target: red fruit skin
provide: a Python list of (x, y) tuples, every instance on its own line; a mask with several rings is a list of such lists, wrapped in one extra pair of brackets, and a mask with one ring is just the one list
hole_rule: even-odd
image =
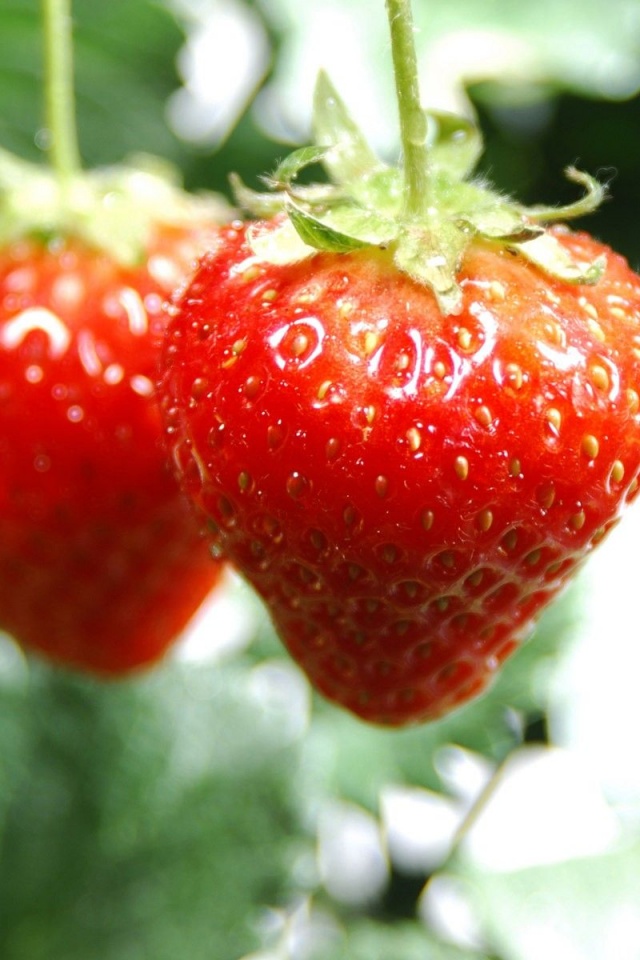
[(169, 465), (155, 387), (160, 347), (167, 320), (165, 301), (170, 291), (186, 279), (213, 230), (162, 227), (153, 235), (145, 262), (125, 270), (108, 256), (70, 241), (49, 244), (26, 240), (0, 251), (0, 625), (25, 647), (64, 665), (106, 675), (118, 675), (158, 660), (221, 576), (201, 532), (202, 521), (179, 488)]
[(283, 641), (320, 692), (367, 721), (397, 726), (437, 718), (479, 693), (531, 629), (535, 619), (608, 530), (637, 491), (640, 466), (640, 282), (622, 258), (583, 233), (553, 232), (579, 262), (606, 256), (606, 274), (596, 286), (574, 286), (551, 279), (507, 250), (472, 244), (461, 268), (464, 308), (459, 316), (442, 316), (431, 293), (395, 271), (388, 252), (319, 253), (310, 261), (280, 267), (256, 261), (241, 225), (231, 225), (205, 260), (174, 311), (165, 348), (162, 400), (176, 465), (184, 488), (213, 521), (215, 544), (246, 576), (266, 602)]

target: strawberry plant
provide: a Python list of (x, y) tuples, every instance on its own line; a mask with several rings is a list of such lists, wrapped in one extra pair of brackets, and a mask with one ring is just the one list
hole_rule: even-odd
[[(236, 183), (238, 199), (261, 219), (225, 227), (176, 304), (164, 354), (163, 404), (174, 459), (183, 487), (210, 518), (214, 549), (231, 560), (263, 597), (281, 638), (319, 692), (366, 720), (391, 726), (436, 719), (481, 692), (637, 493), (640, 467), (640, 281), (622, 258), (586, 233), (569, 231), (563, 221), (595, 210), (604, 191), (589, 175), (570, 169), (567, 176), (585, 188), (584, 198), (562, 208), (525, 207), (508, 200), (471, 175), (481, 148), (475, 127), (451, 115), (425, 115), (420, 107), (409, 3), (387, 0), (404, 152), (402, 170), (386, 165), (374, 155), (326, 77), (318, 81), (315, 110), (317, 146), (302, 148), (280, 164), (270, 179), (272, 193), (258, 194)], [(302, 185), (297, 175), (320, 162), (331, 183)]]
[(67, 3), (54, 0), (44, 5), (47, 61), (47, 122), (51, 137), (52, 171), (3, 153), (0, 157), (0, 472), (0, 625), (25, 647), (67, 665), (115, 675), (155, 661), (173, 641), (220, 576), (200, 532), (201, 523), (179, 489), (168, 466), (155, 390), (156, 369), (166, 318), (164, 302), (174, 288), (186, 280), (198, 255), (210, 241), (225, 210), (218, 202), (191, 198), (154, 169), (124, 167), (81, 173), (77, 154), (71, 86), (70, 14)]

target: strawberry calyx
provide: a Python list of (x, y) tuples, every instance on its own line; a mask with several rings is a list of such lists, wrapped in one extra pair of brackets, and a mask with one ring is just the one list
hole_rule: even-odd
[(171, 165), (155, 157), (137, 157), (132, 163), (86, 171), (77, 171), (67, 177), (62, 190), (59, 177), (48, 166), (31, 163), (0, 149), (0, 246), (27, 236), (35, 236), (47, 241), (60, 236), (77, 238), (92, 248), (103, 251), (124, 266), (136, 265), (143, 257), (151, 231), (158, 226), (203, 226), (226, 221), (233, 215), (230, 206), (217, 194), (192, 195), (183, 190)]
[(212, 194), (195, 196), (183, 191), (173, 166), (155, 157), (139, 156), (130, 163), (86, 172), (82, 169), (76, 131), (73, 74), (73, 32), (70, 0), (42, 0), (42, 15), (44, 55), (44, 106), (50, 164), (33, 164), (0, 148), (0, 247), (26, 237), (37, 237), (45, 243), (60, 238), (79, 240), (94, 250), (102, 251), (124, 267), (135, 266), (143, 260), (153, 231), (159, 227), (197, 228), (227, 221), (234, 213), (223, 197)]
[[(576, 263), (543, 224), (592, 212), (604, 197), (604, 188), (588, 174), (569, 168), (566, 175), (586, 189), (583, 198), (558, 209), (541, 206), (526, 208), (501, 196), (480, 179), (469, 179), (483, 148), (479, 129), (466, 119), (442, 113), (427, 113), (421, 107), (413, 24), (410, 0), (386, 0), (403, 154), (402, 168), (390, 167), (378, 160), (327, 77), (320, 74), (314, 100), (314, 124), (317, 146), (296, 151), (279, 166), (268, 182), (277, 199), (277, 207), (288, 214), (277, 232), (262, 237), (258, 227), (251, 240), (257, 257), (279, 263), (300, 260), (319, 250), (341, 252), (370, 247), (390, 249), (396, 268), (432, 290), (443, 314), (456, 314), (462, 310), (462, 292), (456, 278), (466, 247), (477, 240), (499, 244), (529, 260), (551, 276), (568, 283), (595, 283), (604, 271), (604, 262)], [(235, 179), (236, 199), (249, 211), (261, 216), (274, 209), (263, 194), (252, 193)], [(299, 186), (295, 180), (307, 165), (318, 162), (325, 168), (330, 185)]]
[[(575, 261), (543, 225), (592, 213), (604, 199), (606, 189), (591, 176), (570, 166), (565, 175), (585, 190), (583, 196), (565, 207), (523, 206), (499, 194), (480, 178), (469, 179), (482, 152), (482, 137), (477, 127), (468, 119), (444, 113), (425, 112), (427, 134), (426, 201), (416, 209), (407, 209), (404, 170), (384, 163), (374, 153), (327, 76), (321, 72), (316, 85), (313, 116), (316, 144), (293, 151), (265, 181), (271, 192), (252, 191), (233, 175), (232, 184), (238, 204), (255, 216), (265, 219), (283, 211), (287, 214), (276, 231), (263, 231), (258, 223), (249, 230), (249, 240), (256, 258), (282, 264), (301, 260), (319, 251), (345, 252), (372, 246), (390, 250), (397, 268), (433, 291), (444, 314), (460, 313), (462, 294), (455, 277), (467, 246), (476, 239), (500, 245), (530, 261), (550, 276), (574, 284), (594, 284), (601, 276), (605, 265), (602, 257), (587, 263)], [(300, 184), (297, 177), (306, 168), (317, 163), (323, 167), (329, 183)]]

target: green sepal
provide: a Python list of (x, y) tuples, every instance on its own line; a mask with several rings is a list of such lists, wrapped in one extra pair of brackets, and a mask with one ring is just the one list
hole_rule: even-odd
[[(379, 161), (326, 74), (321, 72), (315, 88), (313, 120), (317, 145), (294, 150), (266, 180), (273, 193), (261, 193), (248, 189), (236, 176), (232, 180), (235, 196), (240, 205), (258, 217), (269, 218), (281, 211), (289, 216), (273, 231), (250, 230), (250, 242), (255, 256), (276, 264), (295, 263), (319, 250), (342, 253), (368, 248), (391, 248), (396, 268), (433, 292), (444, 315), (461, 312), (462, 292), (456, 278), (466, 248), (476, 237), (518, 253), (549, 276), (570, 283), (595, 283), (602, 274), (605, 262), (577, 263), (553, 235), (544, 231), (543, 223), (581, 216), (597, 209), (606, 191), (594, 178), (571, 167), (566, 172), (569, 179), (585, 188), (583, 197), (563, 207), (536, 206), (528, 208), (499, 195), (480, 179), (468, 180), (482, 152), (482, 137), (472, 121), (442, 112), (425, 113), (428, 147), (424, 184), (426, 194), (423, 211), (406, 210), (406, 188), (402, 170)], [(297, 183), (299, 173), (311, 164), (322, 164), (330, 183)]]
[(588, 263), (579, 263), (572, 258), (568, 252), (551, 233), (544, 232), (534, 239), (520, 243), (507, 243), (508, 247), (522, 256), (549, 276), (567, 283), (579, 285), (583, 284), (590, 285), (597, 283), (602, 276), (606, 267), (606, 259), (602, 256)]
[(247, 232), (247, 240), (254, 256), (259, 260), (278, 266), (282, 266), (299, 262), (317, 253), (317, 249), (305, 243), (296, 229), (291, 218), (284, 218), (275, 229), (263, 229), (263, 223), (259, 221), (249, 226)]
[(257, 217), (264, 218), (269, 218), (282, 211), (284, 201), (282, 192), (260, 192), (247, 187), (237, 174), (231, 173), (228, 177), (235, 201), (241, 209)]
[(326, 222), (304, 209), (288, 196), (285, 200), (285, 208), (292, 223), (299, 236), (305, 244), (318, 250), (339, 253), (350, 252), (372, 244), (342, 232), (330, 226)]
[(386, 167), (362, 177), (350, 186), (350, 195), (361, 208), (380, 213), (386, 218), (398, 220), (402, 206), (404, 191), (403, 179), (399, 170), (392, 167)]
[(346, 201), (329, 207), (325, 213), (317, 218), (327, 227), (370, 246), (388, 247), (398, 236), (400, 228), (395, 218), (383, 216), (379, 211), (372, 207), (366, 207)]
[(529, 241), (544, 232), (541, 226), (528, 222), (524, 216), (506, 204), (498, 204), (476, 211), (467, 217), (463, 216), (459, 218), (458, 222), (463, 229), (469, 230), (485, 239), (515, 242)]
[(324, 161), (328, 152), (326, 147), (316, 146), (307, 146), (295, 150), (284, 159), (270, 176), (266, 178), (266, 183), (274, 189), (286, 189), (296, 178), (300, 171), (310, 165), (319, 163)]
[(428, 137), (427, 144), (429, 151), (429, 170), (443, 172), (451, 180), (462, 180), (474, 170), (481, 155), (483, 147), (481, 135), (476, 125), (466, 118), (443, 112), (430, 111), (426, 113)]
[(456, 280), (457, 268), (465, 243), (462, 233), (454, 226), (442, 221), (433, 229), (418, 226), (405, 229), (399, 236), (394, 253), (394, 262), (398, 269), (407, 274), (418, 283), (431, 289), (443, 314), (447, 315), (460, 313), (462, 306), (462, 291)]
[(541, 205), (520, 208), (530, 220), (545, 222), (560, 221), (579, 217), (595, 212), (605, 199), (607, 194), (606, 187), (590, 175), (573, 167), (569, 167), (564, 171), (567, 179), (584, 187), (585, 191), (584, 195), (573, 203), (558, 207), (553, 207)]
[(107, 167), (76, 174), (62, 189), (58, 180), (48, 167), (30, 163), (0, 149), (0, 245), (27, 236), (75, 236), (90, 246), (104, 251), (124, 266), (136, 265), (144, 255), (149, 233), (155, 225), (209, 225), (228, 221), (234, 213), (223, 199), (214, 194), (192, 195), (182, 190), (175, 169), (164, 161), (154, 157), (140, 156), (133, 158), (130, 165)]
[(366, 176), (385, 167), (370, 147), (360, 129), (351, 117), (343, 101), (325, 72), (321, 71), (318, 76), (314, 92), (313, 111), (313, 124), (314, 138), (320, 147), (328, 148), (323, 160), (323, 164), (331, 180), (336, 184), (354, 183)]
[[(286, 189), (277, 189), (272, 192), (266, 192), (256, 191), (246, 186), (238, 175), (231, 173), (229, 179), (235, 201), (240, 208), (256, 217), (267, 219), (283, 211), (287, 195), (289, 195), (309, 204), (320, 204), (324, 206), (342, 198), (340, 194), (332, 184), (315, 184), (299, 186), (292, 184)], [(269, 183), (271, 178), (265, 178), (265, 182)]]

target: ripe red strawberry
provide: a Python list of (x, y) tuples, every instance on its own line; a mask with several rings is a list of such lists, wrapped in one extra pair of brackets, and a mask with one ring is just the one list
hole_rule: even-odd
[(436, 717), (482, 689), (576, 567), (617, 519), (623, 504), (637, 492), (640, 466), (640, 281), (622, 260), (584, 234), (556, 233), (561, 246), (580, 260), (606, 256), (606, 273), (594, 288), (554, 280), (505, 251), (480, 243), (468, 249), (459, 275), (464, 304), (458, 316), (443, 316), (431, 291), (395, 270), (389, 252), (319, 253), (308, 263), (279, 266), (254, 261), (243, 227), (228, 227), (182, 300), (170, 331), (165, 391), (176, 460), (187, 490), (217, 525), (216, 542), (263, 596), (286, 645), (320, 691), (368, 720), (396, 724)]
[(162, 304), (175, 285), (186, 278), (214, 227), (158, 225), (150, 235), (145, 256), (137, 266), (124, 267), (110, 255), (73, 240), (18, 240), (0, 250), (0, 625), (26, 646), (61, 662), (105, 673), (119, 673), (156, 660), (178, 634), (220, 575), (201, 533), (201, 522), (180, 490), (168, 466), (154, 383), (166, 316)]
[(185, 194), (157, 169), (122, 166), (84, 173), (80, 168), (73, 112), (70, 4), (44, 1), (42, 11), (45, 58), (45, 116), (51, 144), (51, 166), (34, 166), (4, 152), (0, 156), (0, 496), (0, 629), (11, 633), (19, 643), (64, 665), (117, 675), (158, 660), (220, 577), (201, 533), (201, 521), (180, 490), (169, 467), (155, 385), (160, 348), (167, 321), (165, 299), (192, 274), (197, 259), (227, 214), (226, 204)]
[[(261, 217), (284, 205), (287, 215), (226, 229), (177, 304), (167, 342), (162, 392), (168, 430), (181, 483), (212, 521), (214, 543), (262, 594), (283, 641), (320, 692), (368, 721), (396, 725), (436, 718), (481, 691), (530, 630), (536, 618), (617, 519), (637, 490), (640, 467), (640, 282), (623, 259), (584, 233), (542, 229), (540, 223), (590, 212), (603, 192), (587, 175), (568, 172), (588, 190), (584, 199), (562, 210), (519, 207), (466, 177), (477, 159), (479, 138), (469, 123), (445, 116), (430, 117), (431, 145), (425, 148), (425, 119), (415, 99), (410, 61), (411, 28), (407, 0), (387, 0), (401, 113), (404, 165), (402, 173), (377, 161), (327, 81), (321, 77), (316, 100), (316, 129), (321, 148), (303, 148), (284, 161), (270, 180), (278, 195), (255, 195), (237, 183), (239, 200)], [(303, 166), (321, 161), (335, 184), (300, 186), (295, 177)]]

